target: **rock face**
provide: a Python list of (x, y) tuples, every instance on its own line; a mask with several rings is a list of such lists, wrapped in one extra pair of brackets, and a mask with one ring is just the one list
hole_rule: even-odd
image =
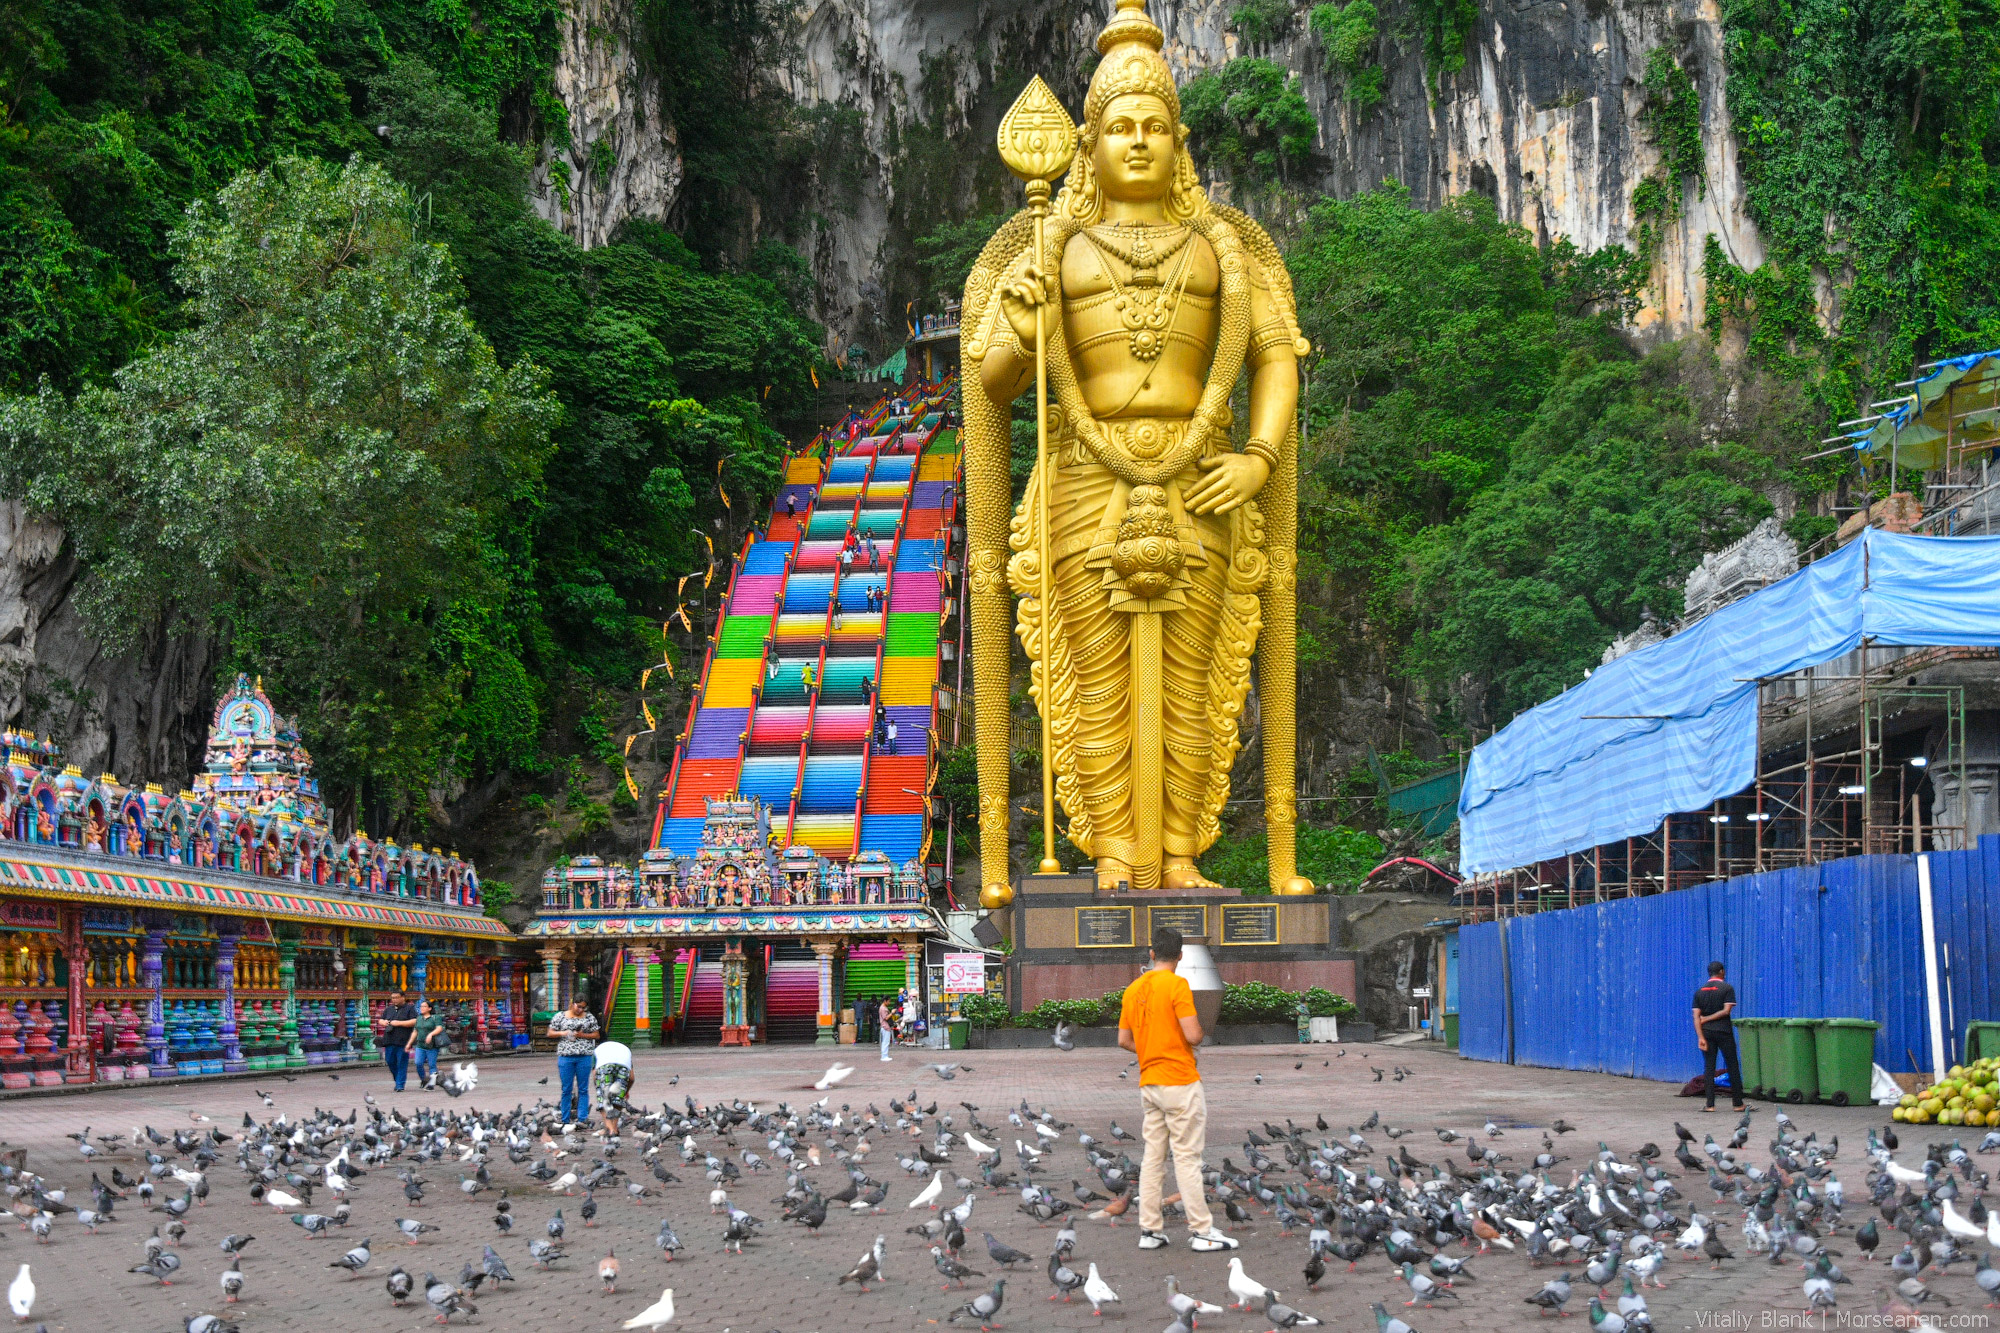
[(662, 118), (658, 80), (643, 68), (632, 32), (633, 0), (570, 0), (559, 23), (559, 53), (552, 77), (553, 91), (568, 112), (567, 140), (548, 143), (531, 179), (535, 211), (586, 247), (606, 243), (628, 217), (664, 220), (675, 203), (685, 173), (673, 126)]
[(64, 760), (92, 776), (108, 770), (132, 786), (155, 780), (178, 792), (199, 765), (216, 684), (214, 644), (207, 637), (157, 634), (128, 654), (109, 654), (83, 622), (72, 597), (82, 573), (57, 526), (28, 517), (18, 501), (0, 501), (0, 721), (9, 727), (51, 735), (64, 747)]
[[(1644, 67), (1653, 48), (1669, 47), (1700, 93), (1705, 183), (1683, 182), (1678, 218), (1666, 227), (1654, 255), (1649, 299), (1636, 324), (1677, 335), (1701, 323), (1704, 240), (1710, 235), (1746, 270), (1762, 263), (1762, 245), (1743, 213), (1736, 149), (1728, 130), (1717, 0), (1495, 0), (1483, 3), (1456, 73), (1430, 69), (1417, 30), (1411, 0), (1381, 0), (1375, 58), (1383, 69), (1383, 100), (1362, 114), (1346, 99), (1299, 2), (1271, 41), (1249, 48), (1228, 26), (1242, 0), (1151, 0), (1151, 13), (1168, 35), (1167, 54), (1183, 80), (1242, 55), (1259, 55), (1297, 74), (1320, 127), (1316, 156), (1290, 183), (1294, 201), (1324, 192), (1343, 197), (1395, 180), (1426, 208), (1475, 190), (1544, 242), (1563, 236), (1586, 251), (1631, 240), (1633, 188), (1658, 168), (1660, 157), (1642, 120)], [(945, 167), (928, 158), (929, 176), (951, 175), (942, 202), (956, 213), (974, 213), (972, 181), (991, 149), (996, 119), (1027, 71), (1041, 72), (1076, 111), (1108, 6), (1092, 0), (807, 0), (796, 9), (793, 54), (774, 75), (802, 106), (856, 113), (866, 161), (859, 187), (813, 203), (823, 220), (806, 244), (825, 293), (821, 316), (841, 343), (866, 337), (888, 352), (902, 312), (888, 309), (890, 272), (913, 257), (899, 223), (923, 182), (912, 169), (914, 132), (943, 137), (955, 151)], [(625, 44), (603, 34), (624, 32), (631, 0), (578, 0), (567, 21), (557, 88), (572, 111), (571, 165), (612, 159), (605, 182), (582, 170), (569, 207), (545, 178), (544, 212), (588, 244), (606, 237), (626, 215), (659, 216), (682, 179), (670, 128), (658, 124), (657, 97)], [(1257, 212), (1272, 206), (1256, 197), (1237, 200)], [(1017, 192), (990, 201), (1016, 207)]]

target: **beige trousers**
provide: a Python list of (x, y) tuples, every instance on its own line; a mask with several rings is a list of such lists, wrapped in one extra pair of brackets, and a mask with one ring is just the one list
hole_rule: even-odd
[(1142, 1085), (1144, 1159), (1141, 1168), (1139, 1203), (1140, 1224), (1144, 1230), (1159, 1232), (1165, 1229), (1162, 1207), (1166, 1161), (1171, 1147), (1182, 1204), (1191, 1233), (1203, 1233), (1213, 1228), (1213, 1217), (1206, 1203), (1202, 1175), (1206, 1114), (1204, 1087), (1200, 1082), (1180, 1086)]

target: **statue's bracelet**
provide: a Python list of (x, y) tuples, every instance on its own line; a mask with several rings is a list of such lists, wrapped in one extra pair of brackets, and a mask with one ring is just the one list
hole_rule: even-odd
[(1276, 470), (1279, 463), (1278, 451), (1269, 442), (1257, 437), (1253, 437), (1244, 444), (1241, 453), (1262, 458), (1272, 470)]

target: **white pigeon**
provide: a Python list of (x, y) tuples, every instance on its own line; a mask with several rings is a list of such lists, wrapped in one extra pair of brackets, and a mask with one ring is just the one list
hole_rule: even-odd
[(562, 1192), (566, 1193), (577, 1183), (579, 1178), (576, 1172), (569, 1170), (548, 1185), (549, 1192)]
[(1060, 1132), (1047, 1125), (1037, 1122), (1032, 1126), (1038, 1135), (1045, 1140), (1052, 1140), (1060, 1137)]
[(906, 1210), (928, 1206), (933, 1206), (942, 1193), (942, 1169), (935, 1172), (931, 1183), (913, 1197), (906, 1206)]
[(673, 1320), (674, 1314), (673, 1289), (666, 1288), (658, 1302), (623, 1323), (622, 1327), (626, 1329), (644, 1328), (657, 1330)]
[(476, 1089), (479, 1073), (476, 1062), (455, 1063), (453, 1069), (453, 1080), (463, 1092), (470, 1092)]
[(1988, 1244), (2000, 1250), (2000, 1208), (1988, 1209), (1987, 1238)]
[(1101, 1314), (1103, 1304), (1118, 1303), (1120, 1299), (1116, 1292), (1100, 1277), (1095, 1262), (1089, 1264), (1086, 1280), (1083, 1289), (1085, 1295), (1092, 1305), (1094, 1314)]
[(25, 1321), (31, 1313), (37, 1294), (28, 1263), (21, 1263), (16, 1277), (9, 1286), (8, 1297), (11, 1309), (17, 1320)]
[(1694, 1213), (1688, 1226), (1678, 1237), (1675, 1243), (1677, 1248), (1691, 1252), (1700, 1250), (1707, 1239), (1707, 1235), (1702, 1216)]
[(301, 1200), (281, 1190), (271, 1189), (265, 1194), (265, 1201), (279, 1211), (299, 1210), (303, 1205)]
[(1043, 1155), (1042, 1151), (1031, 1145), (1025, 1145), (1022, 1140), (1018, 1139), (1014, 1142), (1017, 1154), (1023, 1154), (1032, 1159), (1038, 1159)]
[(1977, 1241), (1984, 1238), (1986, 1232), (1956, 1211), (1950, 1198), (1943, 1201), (1943, 1220), (1946, 1231), (1952, 1236)]
[(823, 1091), (839, 1085), (854, 1073), (854, 1067), (844, 1066), (835, 1063), (813, 1085), (814, 1089)]
[(975, 1136), (969, 1132), (963, 1135), (963, 1141), (968, 1149), (980, 1155), (988, 1155), (996, 1153), (998, 1149), (981, 1141)]
[(1928, 1180), (1924, 1172), (1911, 1170), (1900, 1165), (1891, 1158), (1885, 1163), (1886, 1169), (1891, 1178), (1901, 1184), (1911, 1184), (1922, 1183)]
[(1261, 1309), (1265, 1302), (1266, 1287), (1244, 1273), (1240, 1258), (1233, 1256), (1228, 1261), (1229, 1273), (1226, 1286), (1236, 1298), (1235, 1307), (1241, 1310), (1247, 1310), (1253, 1305)]

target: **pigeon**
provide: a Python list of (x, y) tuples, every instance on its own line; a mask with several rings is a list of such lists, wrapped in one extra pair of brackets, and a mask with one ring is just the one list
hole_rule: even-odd
[(220, 1276), (219, 1284), (227, 1303), (237, 1303), (240, 1299), (240, 1294), (244, 1286), (244, 1277), (238, 1262), (232, 1258), (230, 1264)]
[(8, 1290), (8, 1296), (10, 1307), (17, 1320), (24, 1321), (30, 1316), (38, 1292), (32, 1278), (29, 1264), (22, 1263)]
[(1625, 1333), (1627, 1322), (1624, 1317), (1613, 1311), (1607, 1311), (1599, 1297), (1593, 1296), (1590, 1301), (1588, 1311), (1591, 1327), (1598, 1333)]
[(240, 1333), (240, 1326), (216, 1316), (203, 1313), (187, 1317), (184, 1322), (184, 1333)]
[(614, 1293), (619, 1273), (619, 1265), (614, 1251), (609, 1250), (598, 1266), (598, 1275), (607, 1294)]
[(1378, 1333), (1417, 1333), (1406, 1321), (1389, 1314), (1382, 1303), (1376, 1302), (1371, 1306), (1376, 1322)]
[(656, 1330), (673, 1321), (675, 1313), (672, 1288), (663, 1289), (661, 1299), (621, 1325), (626, 1329), (642, 1329)]
[(1240, 1257), (1233, 1256), (1228, 1260), (1229, 1273), (1226, 1286), (1236, 1299), (1232, 1306), (1239, 1310), (1249, 1310), (1254, 1305), (1262, 1305), (1267, 1290), (1265, 1286), (1245, 1274)]
[(1066, 1052), (1075, 1050), (1075, 1044), (1072, 1036), (1074, 1028), (1067, 1021), (1058, 1021), (1053, 1033), (1052, 1044), (1058, 1049)]
[(240, 1235), (232, 1233), (223, 1238), (219, 1243), (219, 1248), (225, 1253), (233, 1256), (241, 1253), (256, 1237), (249, 1235)]
[(837, 1286), (845, 1285), (849, 1281), (855, 1282), (860, 1292), (864, 1294), (868, 1291), (868, 1282), (882, 1282), (881, 1262), (884, 1252), (885, 1237), (878, 1236), (873, 1247), (865, 1253), (854, 1268), (838, 1279)]
[(955, 1282), (959, 1287), (964, 1288), (964, 1278), (972, 1276), (985, 1277), (984, 1273), (969, 1268), (947, 1254), (940, 1245), (931, 1245), (930, 1250), (936, 1270), (948, 1280), (943, 1290), (950, 1290), (951, 1284)]
[(1047, 1262), (1047, 1271), (1050, 1281), (1056, 1288), (1056, 1293), (1049, 1299), (1054, 1300), (1059, 1296), (1066, 1304), (1071, 1302), (1073, 1293), (1084, 1285), (1085, 1278), (1063, 1264), (1059, 1253), (1052, 1253)]
[(1120, 1297), (1100, 1276), (1095, 1262), (1089, 1264), (1083, 1287), (1084, 1296), (1091, 1303), (1094, 1315), (1103, 1315), (1103, 1305), (1120, 1302)]
[(1286, 1305), (1278, 1301), (1278, 1292), (1267, 1289), (1265, 1299), (1265, 1317), (1270, 1320), (1274, 1330), (1286, 1330), (1298, 1327), (1313, 1327), (1322, 1325), (1322, 1321)]
[(128, 1272), (151, 1276), (163, 1286), (171, 1286), (171, 1277), (182, 1266), (178, 1255), (163, 1251), (150, 1257), (145, 1263), (129, 1268)]
[(450, 1316), (455, 1313), (463, 1313), (469, 1316), (477, 1313), (477, 1307), (468, 1301), (463, 1289), (451, 1283), (438, 1281), (430, 1272), (424, 1275), (425, 1299), (435, 1313), (435, 1321), (441, 1324), (448, 1323)]
[(1169, 1305), (1178, 1319), (1192, 1326), (1195, 1315), (1218, 1314), (1223, 1312), (1223, 1307), (1202, 1301), (1181, 1291), (1176, 1277), (1170, 1274), (1166, 1279)]
[(388, 1276), (385, 1287), (394, 1305), (401, 1306), (408, 1300), (414, 1289), (414, 1279), (408, 1272), (398, 1265)]
[(983, 1235), (990, 1258), (1004, 1268), (1011, 1268), (1014, 1263), (1032, 1262), (1033, 1256), (1013, 1248), (998, 1240), (988, 1231)]
[(407, 1218), (405, 1219), (395, 1219), (395, 1224), (411, 1246), (418, 1244), (420, 1235), (440, 1230), (438, 1225)]
[(824, 1091), (837, 1086), (854, 1073), (854, 1067), (840, 1065), (836, 1062), (811, 1086), (816, 1090)]
[(1005, 1280), (997, 1277), (991, 1289), (974, 1296), (971, 1300), (948, 1316), (947, 1322), (955, 1324), (963, 1318), (976, 1319), (979, 1323), (982, 1333), (989, 1333), (997, 1326), (993, 1323), (1003, 1305)]
[(1560, 1317), (1564, 1305), (1571, 1296), (1571, 1285), (1566, 1279), (1556, 1278), (1546, 1282), (1538, 1291), (1524, 1299), (1525, 1303), (1536, 1305), (1541, 1312), (1555, 1311)]
[(942, 1169), (935, 1172), (931, 1182), (908, 1202), (906, 1210), (926, 1206), (934, 1207), (942, 1192)]
[(339, 1259), (331, 1262), (326, 1266), (344, 1268), (351, 1273), (357, 1273), (369, 1263), (372, 1256), (372, 1240), (364, 1239), (360, 1244), (351, 1249)]

